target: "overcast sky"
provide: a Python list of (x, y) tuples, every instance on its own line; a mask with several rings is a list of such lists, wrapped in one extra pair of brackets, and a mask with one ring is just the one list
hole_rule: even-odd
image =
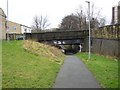
[[(51, 28), (56, 28), (60, 23), (62, 19), (65, 15), (68, 15), (75, 12), (78, 7), (79, 9), (79, 7), (81, 4), (86, 11), (87, 7), (87, 3), (85, 1), (87, 0), (8, 0), (9, 4), (9, 20), (15, 22), (25, 25), (30, 26), (32, 25), (33, 19), (34, 16), (36, 15), (40, 16), (38, 15), (48, 16), (49, 22), (52, 24), (48, 27)], [(118, 3), (120, 0), (89, 0), (90, 2), (95, 4), (95, 8), (98, 10), (99, 9), (101, 9), (101, 12), (102, 16), (106, 17), (108, 23), (109, 22), (111, 21), (112, 11), (112, 7), (116, 5), (118, 5)], [(0, 6), (4, 11), (6, 14), (7, 10), (7, 0), (0, 0)]]

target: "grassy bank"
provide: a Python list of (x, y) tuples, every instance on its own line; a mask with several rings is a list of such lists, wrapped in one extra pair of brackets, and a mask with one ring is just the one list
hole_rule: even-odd
[(0, 90), (2, 87), (2, 41), (0, 39)]
[(82, 58), (82, 60), (87, 67), (93, 74), (97, 80), (103, 88), (118, 88), (118, 62), (115, 58), (114, 60), (112, 59), (106, 58), (106, 57), (94, 54), (91, 54), (91, 60), (89, 61), (87, 61), (88, 57), (88, 53), (78, 53), (77, 55), (81, 60)]
[[(2, 46), (3, 46), (2, 49), (2, 71), (3, 75), (2, 80), (3, 81), (2, 84), (3, 88), (47, 88), (51, 87), (53, 83), (59, 69), (61, 65), (55, 62), (50, 61), (49, 58), (42, 55), (37, 55), (30, 52), (26, 50), (21, 46), (23, 46), (23, 42), (21, 41), (10, 41), (9, 43), (5, 41), (3, 41)], [(61, 55), (61, 59), (63, 59), (63, 55)], [(45, 50), (49, 48), (49, 47), (45, 49)], [(41, 47), (40, 47), (41, 49), (43, 48)], [(46, 52), (49, 53), (49, 52), (50, 51)]]

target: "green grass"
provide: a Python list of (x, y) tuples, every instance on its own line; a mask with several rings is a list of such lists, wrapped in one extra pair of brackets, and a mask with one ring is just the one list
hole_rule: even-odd
[(5, 88), (47, 88), (52, 87), (52, 85), (54, 81), (58, 71), (59, 70), (61, 65), (54, 62), (51, 62), (48, 58), (41, 56), (37, 56), (30, 53), (29, 53), (23, 49), (22, 45), (22, 41), (10, 41), (9, 43), (5, 41), (3, 41), (2, 46), (2, 74), (3, 72), (2, 81), (2, 87)]
[(75, 54), (81, 59), (82, 59), (83, 62), (86, 66), (93, 74), (101, 86), (101, 87), (106, 88), (118, 88), (118, 61), (116, 60), (109, 59), (103, 56), (98, 55), (94, 54), (91, 54), (91, 59), (90, 61), (86, 60), (88, 59), (88, 53), (77, 53), (79, 54)]
[(2, 41), (0, 39), (0, 90), (2, 87)]

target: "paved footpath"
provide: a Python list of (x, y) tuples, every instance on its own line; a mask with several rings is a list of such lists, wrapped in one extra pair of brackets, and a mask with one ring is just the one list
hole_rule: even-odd
[(75, 56), (69, 55), (68, 57), (67, 55), (63, 65), (62, 66), (56, 78), (55, 82), (53, 86), (53, 88), (100, 88), (99, 84), (98, 83), (95, 79), (93, 75), (91, 73), (86, 67), (80, 59), (79, 59)]

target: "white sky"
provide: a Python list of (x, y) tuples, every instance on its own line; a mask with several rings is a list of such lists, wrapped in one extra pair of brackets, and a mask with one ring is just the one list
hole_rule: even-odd
[[(31, 26), (33, 21), (33, 17), (36, 15), (41, 15), (46, 16), (47, 14), (50, 24), (52, 24), (48, 27), (51, 28), (56, 28), (60, 23), (62, 19), (65, 15), (68, 15), (75, 12), (77, 8), (81, 5), (82, 5), (84, 9), (87, 9), (87, 5), (88, 5), (85, 1), (87, 0), (8, 0), (9, 4), (9, 20), (15, 22), (29, 26)], [(89, 0), (90, 2), (95, 4), (96, 9), (101, 9), (101, 12), (102, 16), (106, 17), (108, 23), (109, 22), (111, 21), (112, 11), (112, 6), (117, 5), (120, 0)], [(0, 0), (0, 6), (4, 11), (6, 14), (7, 10), (7, 0)]]

